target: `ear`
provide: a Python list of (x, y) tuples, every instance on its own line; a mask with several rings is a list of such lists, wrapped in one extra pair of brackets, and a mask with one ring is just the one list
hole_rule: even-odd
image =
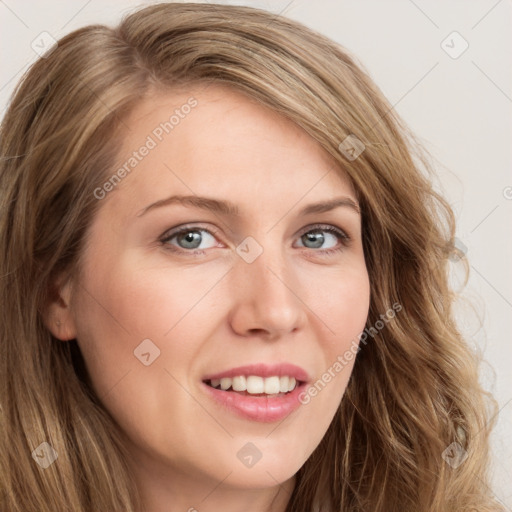
[(72, 294), (72, 282), (70, 276), (66, 277), (62, 275), (56, 279), (50, 286), (48, 292), (48, 299), (42, 314), (44, 323), (47, 328), (53, 335), (56, 338), (63, 341), (68, 341), (76, 338), (76, 329), (73, 315), (70, 307)]

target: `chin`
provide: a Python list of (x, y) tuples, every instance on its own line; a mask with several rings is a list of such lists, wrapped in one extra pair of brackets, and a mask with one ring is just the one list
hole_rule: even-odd
[[(264, 465), (261, 460), (258, 464), (251, 468), (231, 468), (232, 473), (226, 479), (223, 484), (233, 487), (238, 488), (259, 490), (273, 487), (280, 485), (294, 477), (299, 468), (286, 466), (281, 463), (280, 465), (268, 464)], [(219, 474), (219, 480), (225, 478), (225, 474), (221, 477)]]

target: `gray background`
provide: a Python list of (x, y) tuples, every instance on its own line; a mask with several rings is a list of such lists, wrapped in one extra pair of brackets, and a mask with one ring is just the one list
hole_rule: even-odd
[[(512, 175), (511, 170), (512, 112), (512, 9), (511, 0), (448, 1), (404, 0), (383, 1), (373, 0), (306, 0), (244, 1), (218, 2), (260, 7), (300, 21), (334, 39), (354, 54), (434, 158), (439, 180), (438, 187), (448, 198), (457, 215), (459, 244), (469, 260), (471, 275), (462, 295), (476, 306), (477, 315), (461, 302), (459, 309), (460, 325), (475, 350), (482, 350), (487, 364), (482, 367), (481, 378), (485, 387), (494, 393), (499, 403), (498, 423), (492, 438), (493, 465), (492, 472), (494, 494), (505, 506), (512, 510), (512, 379), (512, 295), (511, 260)], [(75, 29), (91, 23), (115, 24), (121, 16), (139, 5), (148, 5), (153, 2), (110, 0), (48, 0), (44, 2), (12, 0), (0, 1), (0, 117), (4, 112), (10, 95), (22, 74), (37, 56), (33, 48), (46, 31), (57, 39)], [(460, 282), (460, 262), (453, 261), (454, 283)]]

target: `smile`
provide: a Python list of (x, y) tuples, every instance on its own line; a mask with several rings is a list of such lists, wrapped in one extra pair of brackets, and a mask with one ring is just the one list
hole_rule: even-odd
[(294, 377), (286, 376), (273, 376), (264, 378), (260, 376), (251, 375), (247, 377), (243, 375), (231, 378), (229, 377), (208, 380), (207, 384), (216, 389), (220, 389), (224, 391), (232, 391), (244, 394), (255, 395), (279, 396), (286, 393), (293, 391), (297, 385), (297, 381)]
[(310, 379), (307, 373), (300, 367), (290, 364), (269, 365), (265, 364), (254, 364), (235, 368), (223, 372), (207, 376), (202, 381), (204, 391), (218, 408), (230, 415), (235, 415), (241, 418), (261, 422), (269, 422), (280, 421), (297, 409), (301, 404), (298, 397)]

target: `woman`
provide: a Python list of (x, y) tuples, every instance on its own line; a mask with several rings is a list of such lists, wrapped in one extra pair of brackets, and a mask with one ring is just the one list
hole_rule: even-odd
[(428, 177), (429, 167), (410, 133), (371, 80), (338, 45), (299, 24), (256, 9), (185, 3), (152, 5), (129, 16), (117, 27), (89, 26), (68, 35), (31, 67), (15, 94), (1, 127), (1, 326), (2, 510), (155, 512), (184, 510), (313, 511), (498, 511), (486, 484), (489, 419), (484, 408), (487, 398), (478, 383), (476, 362), (454, 324), (447, 260), (454, 252), (454, 219), (448, 204), (434, 192)]

